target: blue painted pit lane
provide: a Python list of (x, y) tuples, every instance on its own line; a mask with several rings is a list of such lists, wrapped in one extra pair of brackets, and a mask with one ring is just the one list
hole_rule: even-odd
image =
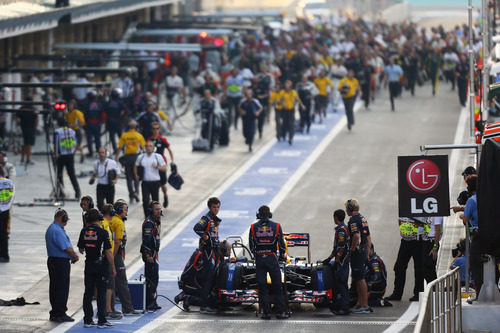
[[(310, 134), (295, 133), (292, 146), (286, 141), (275, 142), (242, 174), (219, 195), (221, 206), (219, 216), (222, 220), (219, 229), (220, 240), (230, 235), (242, 235), (245, 244), (248, 238), (247, 234), (243, 234), (255, 220), (255, 214), (259, 206), (270, 203), (278, 194), (286, 183), (344, 116), (343, 108), (335, 113), (329, 111), (327, 118), (323, 118), (323, 124), (312, 124)], [(197, 216), (187, 223), (174, 239), (168, 240), (168, 235), (161, 241), (165, 243), (159, 254), (159, 283), (156, 293), (166, 296), (172, 300), (180, 291), (177, 284), (177, 280), (191, 254), (198, 245), (198, 236), (194, 233), (193, 228), (201, 216), (207, 212), (206, 205), (204, 209), (199, 211)], [(114, 328), (106, 329), (106, 332), (132, 332), (137, 331), (164, 314), (175, 306), (163, 298), (158, 296), (157, 302), (163, 308), (153, 313), (147, 313), (141, 316), (128, 317), (115, 321), (109, 321), (115, 324)], [(93, 329), (84, 328), (81, 320), (67, 332), (88, 332)], [(281, 223), (284, 232), (305, 232), (308, 230), (287, 230), (287, 221), (281, 221), (279, 216), (274, 216), (273, 220)], [(138, 279), (144, 272), (143, 267), (137, 271), (128, 271), (129, 279)], [(265, 130), (274, 131), (269, 125)], [(246, 145), (241, 145), (241, 149), (246, 149)], [(233, 135), (240, 135), (239, 131)], [(115, 308), (119, 309), (119, 303)]]

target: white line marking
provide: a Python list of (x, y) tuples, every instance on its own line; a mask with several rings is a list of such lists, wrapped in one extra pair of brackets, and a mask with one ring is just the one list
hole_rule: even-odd
[[(253, 320), (237, 319), (232, 320), (224, 319), (171, 319), (163, 320), (163, 323), (168, 323), (172, 324), (179, 323), (179, 324), (186, 323), (198, 324), (202, 323), (211, 324), (254, 324), (277, 323), (291, 325), (308, 325), (312, 324), (319, 325), (340, 325), (351, 326), (355, 325), (362, 326), (387, 326), (393, 323), (392, 321), (350, 321), (340, 320), (340, 321), (328, 319), (322, 320), (272, 320), (264, 321), (261, 319), (251, 319)], [(410, 321), (408, 322), (400, 322), (401, 325), (415, 325), (415, 322)]]
[[(329, 144), (347, 123), (346, 117), (342, 117), (335, 126), (320, 143), (311, 154), (285, 184), (274, 198), (269, 205), (272, 211), (276, 209), (304, 174), (327, 147)], [(217, 194), (222, 193), (253, 164), (262, 156), (273, 146), (276, 141), (272, 140), (261, 149), (255, 157), (250, 160), (216, 191)], [(205, 203), (203, 203), (176, 226), (183, 225), (179, 231), (176, 227), (165, 238), (166, 240), (162, 248), (176, 236), (185, 225), (205, 210)], [(179, 311), (176, 307), (172, 308), (153, 322), (141, 328), (135, 332), (145, 332), (154, 330)], [(248, 233), (249, 226), (242, 235), (243, 240)], [(361, 103), (356, 103), (355, 111), (361, 106)], [(140, 264), (142, 268), (142, 262), (134, 264), (134, 268)]]
[(419, 303), (417, 302), (412, 302), (408, 308), (398, 320), (392, 324), (389, 328), (382, 332), (385, 333), (398, 333), (405, 329), (405, 327), (409, 324), (405, 324), (410, 322), (415, 323), (411, 321), (418, 315)]

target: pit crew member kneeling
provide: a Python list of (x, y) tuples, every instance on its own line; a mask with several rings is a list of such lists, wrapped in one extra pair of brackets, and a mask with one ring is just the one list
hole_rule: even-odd
[(384, 299), (384, 295), (386, 290), (387, 282), (387, 274), (385, 265), (381, 258), (375, 253), (373, 243), (371, 245), (371, 254), (367, 264), (367, 271), (365, 279), (366, 279), (368, 290), (368, 302), (370, 307), (387, 307), (392, 305), (389, 301)]
[(284, 299), (282, 290), (281, 273), (276, 251), (277, 243), (279, 247), (280, 260), (285, 261), (285, 245), (282, 230), (279, 223), (276, 223), (270, 220), (272, 216), (269, 206), (261, 206), (258, 211), (257, 216), (259, 221), (251, 225), (249, 236), (249, 246), (256, 259), (256, 276), (259, 292), (259, 299), (263, 312), (262, 319), (271, 319), (270, 314), (271, 310), (269, 302), (269, 295), (267, 283), (267, 273), (269, 273), (271, 279), (273, 296), (275, 297), (275, 305), (277, 312), (277, 319), (288, 319), (288, 314), (284, 312)]
[[(205, 263), (209, 260), (202, 248), (203, 242), (200, 240), (200, 247), (195, 250), (186, 265), (181, 275), (179, 283), (179, 288), (183, 290), (174, 299), (177, 305), (181, 300), (183, 303), (183, 308), (188, 312), (190, 305), (201, 306), (207, 303), (212, 307), (214, 307), (216, 303), (216, 298), (211, 294), (208, 295), (209, 298), (206, 302), (203, 298), (203, 290), (207, 283), (210, 283), (215, 280), (215, 276), (207, 278), (208, 274), (213, 274), (213, 272), (206, 269)], [(230, 255), (231, 248), (231, 243), (225, 240), (219, 244), (218, 251), (218, 261), (215, 265), (219, 266), (223, 260), (223, 258)]]

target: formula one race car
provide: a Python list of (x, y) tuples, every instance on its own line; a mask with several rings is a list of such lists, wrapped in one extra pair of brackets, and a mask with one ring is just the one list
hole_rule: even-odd
[[(307, 303), (322, 306), (330, 304), (332, 300), (333, 290), (333, 272), (330, 267), (319, 264), (311, 264), (310, 259), (310, 237), (308, 233), (290, 233), (284, 235), (287, 250), (287, 262), (280, 263), (286, 311), (288, 311), (288, 305), (294, 303)], [(219, 300), (223, 303), (229, 305), (252, 304), (258, 302), (258, 288), (256, 278), (256, 270), (255, 261), (250, 251), (244, 244), (240, 236), (229, 236), (228, 240), (232, 241), (232, 249), (234, 257), (222, 266), (217, 277), (216, 286)], [(288, 249), (292, 247), (307, 247), (307, 257), (292, 257), (288, 255)], [(272, 288), (269, 288), (270, 299), (273, 300)], [(242, 255), (237, 256), (237, 251), (241, 250)], [(268, 274), (268, 286), (271, 282)]]

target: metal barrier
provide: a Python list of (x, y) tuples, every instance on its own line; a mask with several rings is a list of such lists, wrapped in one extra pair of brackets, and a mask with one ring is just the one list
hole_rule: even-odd
[(461, 292), (460, 273), (460, 269), (458, 267), (428, 284), (424, 292), (424, 296), (421, 300), (418, 319), (414, 331), (415, 333), (438, 332), (462, 332), (462, 326)]

